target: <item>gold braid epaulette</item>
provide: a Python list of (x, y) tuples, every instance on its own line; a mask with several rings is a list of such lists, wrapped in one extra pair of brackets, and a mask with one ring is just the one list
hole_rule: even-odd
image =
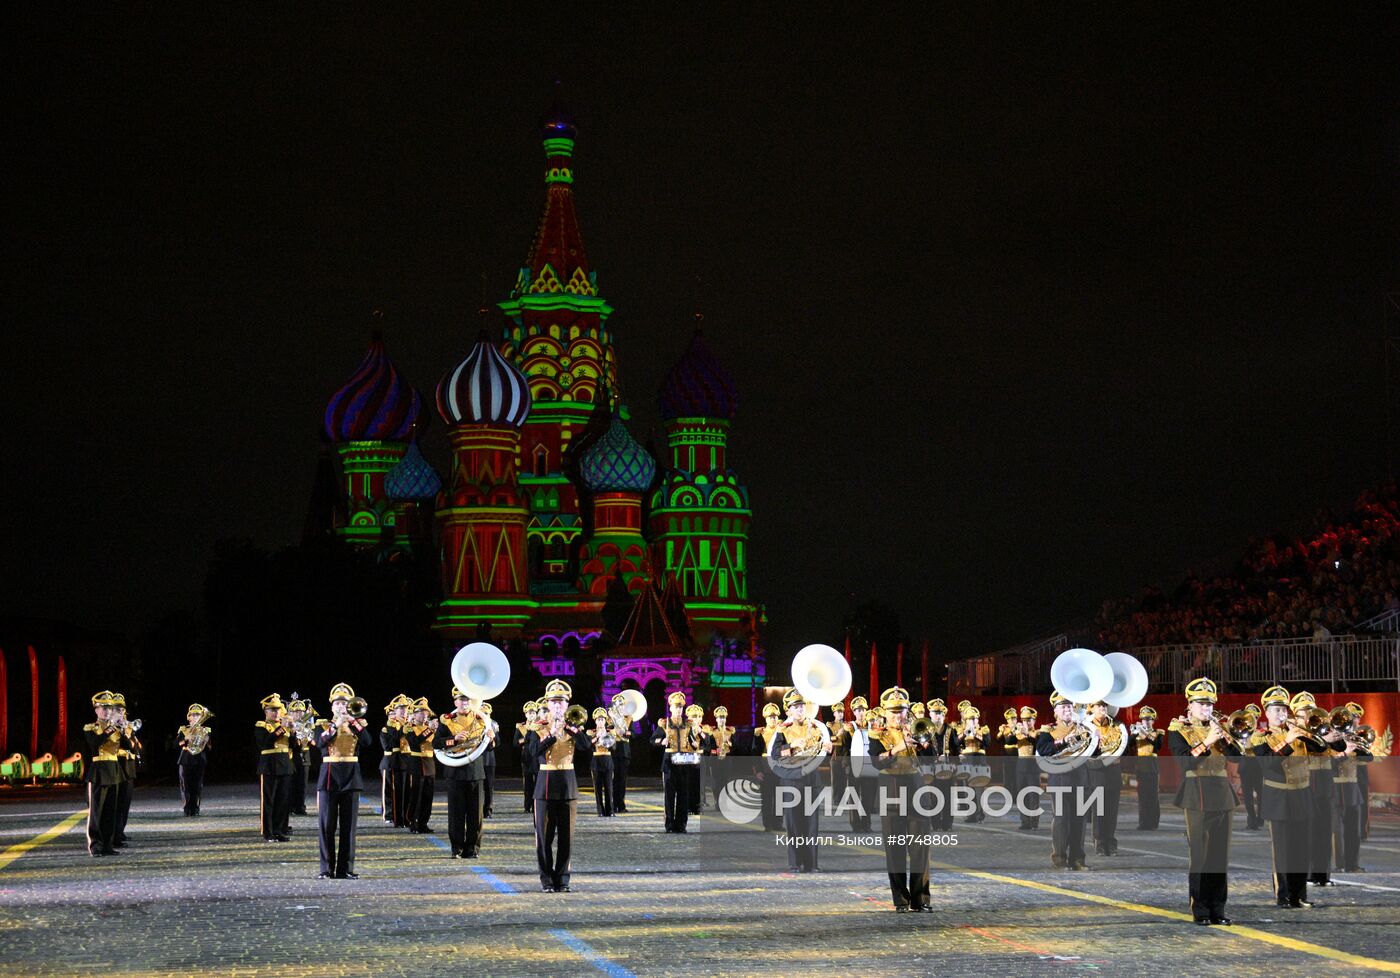
[(1249, 747), (1257, 747), (1267, 743), (1268, 739), (1266, 734), (1258, 731), (1252, 733), (1249, 740)]
[(1182, 732), (1184, 727), (1181, 718), (1175, 718), (1170, 723), (1168, 729), (1169, 732)]

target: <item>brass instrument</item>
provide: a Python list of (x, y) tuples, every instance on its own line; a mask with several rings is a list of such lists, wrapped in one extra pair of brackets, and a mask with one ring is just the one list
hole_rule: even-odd
[(359, 719), (364, 718), (368, 712), (368, 704), (366, 699), (362, 697), (357, 696), (349, 700), (347, 707), (347, 713), (352, 717)]
[(565, 711), (564, 721), (567, 726), (578, 728), (584, 727), (588, 721), (588, 710), (583, 706), (579, 704), (573, 704)]
[(909, 727), (907, 740), (920, 749), (927, 749), (931, 748), (937, 733), (937, 727), (932, 721), (925, 717), (916, 719)]
[(200, 754), (206, 747), (211, 733), (210, 729), (202, 723), (186, 727), (185, 750), (192, 755)]
[(1099, 738), (1097, 732), (1084, 723), (1076, 722), (1060, 749), (1049, 756), (1053, 759), (1058, 759), (1074, 757), (1090, 757), (1097, 748)]

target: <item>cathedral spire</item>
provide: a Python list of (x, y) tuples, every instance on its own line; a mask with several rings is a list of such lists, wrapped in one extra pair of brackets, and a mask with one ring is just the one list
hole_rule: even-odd
[(563, 293), (597, 297), (596, 279), (589, 265), (578, 223), (573, 193), (574, 173), (573, 153), (578, 131), (573, 116), (564, 103), (556, 82), (554, 100), (539, 124), (546, 158), (546, 199), (544, 211), (531, 244), (526, 268), (522, 270), (513, 295)]

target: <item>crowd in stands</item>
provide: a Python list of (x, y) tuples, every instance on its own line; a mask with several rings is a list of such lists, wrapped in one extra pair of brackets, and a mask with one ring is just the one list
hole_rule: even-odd
[(1321, 511), (1310, 534), (1293, 540), (1280, 536), (1252, 540), (1233, 573), (1204, 580), (1192, 574), (1169, 595), (1152, 586), (1129, 598), (1105, 602), (1096, 622), (1102, 649), (1123, 649), (1181, 643), (1225, 643), (1305, 637), (1324, 638), (1351, 630), (1380, 613), (1400, 609), (1400, 489), (1392, 483), (1363, 493), (1344, 517)]

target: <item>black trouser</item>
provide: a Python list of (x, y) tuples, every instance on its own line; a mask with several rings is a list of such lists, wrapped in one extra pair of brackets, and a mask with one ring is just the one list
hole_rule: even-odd
[(790, 870), (799, 871), (815, 870), (818, 865), (818, 847), (816, 841), (819, 825), (819, 816), (816, 810), (809, 815), (806, 810), (806, 800), (802, 789), (813, 784), (812, 777), (797, 780), (780, 779), (779, 788), (796, 788), (799, 794), (794, 802), (790, 800), (783, 814), (784, 831), (788, 837), (788, 865)]
[(1052, 825), (1052, 863), (1057, 866), (1083, 864), (1085, 860), (1084, 839), (1084, 816), (1078, 813), (1078, 800), (1073, 792), (1055, 796), (1061, 810), (1054, 815)]
[(398, 768), (393, 771), (393, 824), (397, 827), (406, 827), (411, 824), (408, 813), (411, 795), (408, 789), (408, 782), (410, 774), (408, 768)]
[(355, 845), (360, 788), (334, 791), (319, 790), (317, 795), (320, 850), (320, 872), (342, 877), (354, 871)]
[[(1033, 786), (1038, 789), (1040, 785), (1040, 769), (1033, 756), (1017, 757), (1015, 762), (1018, 792)], [(1038, 829), (1040, 818), (1039, 808), (1032, 814), (1020, 813), (1021, 827), (1028, 830)]]
[(184, 805), (184, 813), (188, 816), (198, 815), (207, 760), (202, 754), (190, 755), (188, 761), (178, 765), (179, 784)]
[(429, 774), (419, 774), (418, 779), (418, 789), (415, 797), (413, 810), (411, 814), (413, 827), (420, 832), (428, 830), (432, 812), (435, 793), (435, 777)]
[(612, 794), (613, 811), (618, 812), (627, 812), (627, 769), (632, 763), (632, 758), (625, 754), (613, 754), (613, 767)]
[[(833, 804), (839, 806), (842, 802), (844, 796), (851, 779), (849, 756), (833, 754), (830, 759), (830, 766)], [(719, 785), (716, 785), (716, 800), (719, 795)]]
[(954, 821), (952, 810), (952, 789), (955, 781), (951, 778), (937, 778), (933, 783), (933, 787), (938, 797), (941, 801), (936, 812), (931, 817), (930, 826), (933, 831), (946, 832), (952, 829)]
[(1278, 900), (1288, 902), (1306, 899), (1310, 860), (1309, 842), (1311, 826), (1311, 819), (1269, 820), (1275, 870), (1275, 893)]
[(776, 786), (778, 782), (777, 776), (768, 766), (766, 761), (759, 759), (760, 770), (763, 779), (760, 783), (760, 792), (762, 807), (762, 824), (766, 831), (781, 831), (783, 827), (783, 820), (776, 807)]
[(704, 786), (703, 775), (703, 763), (694, 765), (694, 769), (690, 794), (690, 814), (700, 814), (703, 807)]
[(1194, 918), (1198, 920), (1224, 917), (1228, 892), (1228, 877), (1224, 869), (1228, 864), (1233, 810), (1205, 811), (1186, 809), (1185, 816), (1190, 861), (1188, 867), (1190, 904)]
[(118, 786), (116, 823), (114, 843), (122, 843), (126, 841), (126, 835), (125, 831), (132, 803), (134, 783), (129, 777)]
[(532, 764), (525, 762), (522, 771), (523, 779), (524, 809), (527, 813), (533, 811), (534, 805), (534, 794), (539, 770)]
[(415, 756), (412, 765), (404, 774), (404, 793), (405, 825), (412, 831), (416, 831), (418, 824), (418, 804), (421, 787), (421, 765)]
[(613, 810), (612, 797), (613, 761), (610, 756), (594, 754), (592, 761), (592, 767), (593, 785), (598, 814), (602, 816), (612, 815)]
[(90, 853), (104, 853), (113, 851), (113, 844), (116, 838), (118, 784), (98, 785), (88, 782), (88, 812), (87, 829), (88, 849)]
[(493, 803), (494, 781), (496, 770), (496, 766), (494, 762), (494, 756), (488, 754), (491, 758), (489, 763), (484, 764), (483, 797), (483, 816), (490, 816), (493, 811)]
[(482, 836), (483, 802), (482, 780), (447, 780), (447, 785), (449, 842), (453, 854), (466, 853), (475, 856), (479, 851)]
[(1252, 828), (1262, 827), (1264, 821), (1259, 814), (1259, 801), (1262, 790), (1262, 772), (1256, 759), (1247, 757), (1241, 761), (1240, 774), (1241, 791), (1247, 818), (1247, 827)]
[(293, 780), (290, 809), (292, 814), (301, 815), (307, 815), (306, 803), (309, 766), (303, 761), (294, 765)]
[(875, 813), (878, 802), (878, 781), (876, 777), (852, 776), (848, 782), (856, 789), (860, 804), (858, 809), (852, 809), (849, 817), (852, 830), (856, 832), (870, 832), (872, 824), (872, 817)]
[(666, 755), (663, 759), (664, 804), (666, 829), (675, 832), (686, 831), (691, 805), (690, 793), (693, 785), (691, 777), (692, 770), (698, 771), (698, 765), (682, 764), (672, 764), (670, 756)]
[(1362, 812), (1360, 805), (1347, 805), (1340, 808), (1337, 814), (1336, 864), (1340, 870), (1355, 870), (1359, 865), (1359, 850), (1361, 838)]
[(534, 810), (534, 822), (537, 844), (537, 861), (542, 885), (558, 889), (569, 884), (571, 871), (571, 846), (577, 812), (577, 799), (563, 800), (537, 799)]
[(1320, 790), (1311, 790), (1312, 816), (1309, 833), (1309, 883), (1323, 883), (1330, 880), (1330, 875), (1333, 841), (1333, 803), (1331, 792)]
[(1091, 790), (1103, 787), (1102, 811), (1096, 807), (1092, 815), (1092, 828), (1096, 852), (1110, 856), (1116, 853), (1118, 846), (1116, 833), (1121, 796), (1121, 775), (1116, 764), (1104, 769), (1091, 771)]
[(395, 808), (394, 791), (395, 782), (394, 771), (388, 768), (381, 768), (381, 814), (386, 823), (394, 824), (394, 812)]
[(896, 907), (905, 906), (919, 907), (928, 904), (929, 882), (929, 849), (923, 837), (926, 833), (922, 816), (917, 815), (911, 807), (903, 813), (897, 811), (887, 812), (882, 815), (881, 829), (883, 837), (886, 866), (889, 877), (893, 901)]
[(1160, 823), (1160, 795), (1158, 762), (1155, 757), (1140, 757), (1137, 761), (1137, 790), (1139, 807), (1138, 830), (1156, 830)]
[(261, 787), (260, 830), (264, 839), (270, 839), (288, 834), (289, 829), (292, 774), (287, 774), (260, 776)]

